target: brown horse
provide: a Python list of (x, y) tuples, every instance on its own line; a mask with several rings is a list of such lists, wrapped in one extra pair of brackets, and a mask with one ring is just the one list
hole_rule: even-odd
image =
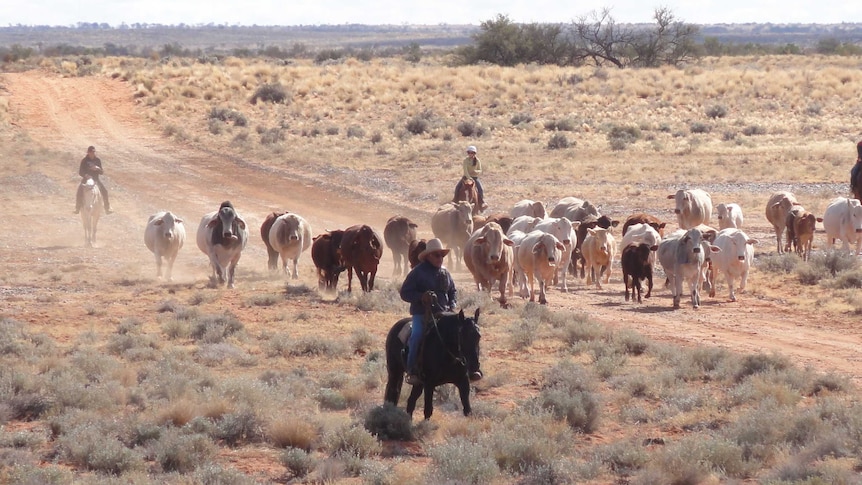
[(465, 201), (473, 205), (472, 214), (474, 215), (478, 214), (481, 210), (480, 204), (478, 202), (478, 193), (473, 179), (465, 177), (461, 179), (456, 187), (456, 194), (453, 200), (453, 202), (457, 203), (461, 201)]

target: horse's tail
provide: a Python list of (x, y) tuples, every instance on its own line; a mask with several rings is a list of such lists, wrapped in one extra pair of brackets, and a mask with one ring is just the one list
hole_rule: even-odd
[(403, 375), (405, 371), (405, 366), (402, 356), (402, 350), (405, 345), (400, 339), (399, 335), (404, 327), (412, 320), (409, 318), (405, 318), (398, 321), (388, 332), (385, 344), (386, 356), (386, 364), (388, 377), (385, 390), (384, 401), (389, 402), (396, 406), (399, 399), (403, 383)]

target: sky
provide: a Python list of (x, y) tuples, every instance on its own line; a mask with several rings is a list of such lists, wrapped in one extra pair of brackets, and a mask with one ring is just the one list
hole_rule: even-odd
[(33, 25), (72, 26), (79, 22), (102, 23), (118, 26), (122, 23), (196, 24), (259, 25), (338, 25), (342, 24), (395, 25), (479, 24), (502, 14), (519, 23), (568, 22), (608, 6), (616, 22), (652, 22), (652, 14), (657, 7), (668, 7), (679, 21), (696, 24), (740, 23), (825, 23), (862, 22), (862, 3), (858, 0), (686, 0), (646, 2), (642, 0), (618, 0), (612, 1), (590, 0), (575, 1), (559, 0), (383, 0), (373, 1), (341, 0), (52, 0), (0, 0), (0, 26)]

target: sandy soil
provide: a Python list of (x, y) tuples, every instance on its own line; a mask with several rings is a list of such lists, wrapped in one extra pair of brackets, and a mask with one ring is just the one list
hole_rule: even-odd
[[(362, 193), (320, 186), (311, 176), (260, 166), (256, 162), (193, 149), (165, 138), (142, 115), (124, 82), (101, 78), (61, 78), (33, 72), (3, 75), (13, 123), (37, 144), (74, 157), (36, 165), (7, 160), (2, 163), (4, 189), (0, 197), (10, 215), (6, 227), (18, 228), (0, 237), (0, 260), (8, 272), (37, 275), (83, 266), (82, 278), (57, 278), (53, 290), (60, 301), (86, 290), (95, 305), (102, 294), (112, 299), (123, 292), (110, 277), (122, 272), (132, 279), (153, 277), (152, 257), (141, 242), (147, 216), (164, 208), (188, 218), (189, 238), (174, 270), (177, 281), (205, 283), (208, 270), (205, 257), (194, 247), (194, 231), (200, 216), (229, 198), (250, 223), (251, 241), (239, 267), (262, 269), (267, 258), (257, 230), (268, 211), (285, 208), (304, 215), (316, 231), (364, 222), (381, 229), (389, 216), (398, 212), (419, 221), (430, 221), (430, 211), (405, 207), (377, 193)], [(859, 381), (860, 335), (857, 316), (789, 309), (783, 300), (745, 294), (735, 303), (726, 301), (724, 288), (697, 311), (684, 304), (681, 310), (671, 311), (668, 292), (657, 287), (654, 298), (646, 305), (623, 304), (621, 284), (612, 284), (600, 292), (576, 283), (570, 294), (552, 292), (551, 307), (582, 310), (601, 322), (638, 331), (658, 341), (712, 345), (746, 352), (773, 351), (792, 357), (799, 364), (840, 373)], [(116, 213), (101, 218), (96, 249), (85, 250), (80, 220), (71, 213), (78, 161), (89, 144), (94, 144), (105, 165), (107, 183)], [(38, 292), (39, 282), (20, 281), (0, 288), (2, 312), (41, 326), (51, 326), (65, 309), (35, 308), (18, 304), (8, 296)], [(764, 221), (756, 221), (748, 233), (762, 238), (764, 251), (772, 245)], [(393, 268), (387, 253), (380, 277), (385, 279)], [(470, 281), (467, 273), (456, 273), (462, 286)], [(308, 283), (314, 285), (311, 270), (307, 269)], [(128, 311), (133, 313), (138, 305), (128, 304)]]

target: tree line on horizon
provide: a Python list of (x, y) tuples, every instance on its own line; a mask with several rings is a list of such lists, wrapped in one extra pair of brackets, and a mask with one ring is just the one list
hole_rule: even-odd
[[(455, 65), (470, 65), (484, 63), (506, 66), (525, 64), (572, 66), (592, 65), (625, 68), (652, 67), (683, 64), (705, 56), (724, 56), (782, 54), (861, 55), (862, 48), (857, 41), (840, 39), (834, 36), (820, 37), (813, 46), (804, 47), (792, 42), (768, 43), (723, 41), (717, 36), (703, 36), (701, 26), (680, 21), (669, 7), (659, 7), (654, 10), (652, 24), (617, 23), (608, 7), (580, 17), (570, 23), (516, 23), (503, 13), (481, 23), (476, 31), (462, 45), (439, 47), (448, 44), (440, 39), (422, 39), (424, 46), (418, 40), (354, 42), (343, 47), (314, 48), (303, 42), (294, 42), (288, 46), (259, 43), (256, 47), (188, 48), (175, 41), (156, 46), (123, 45), (106, 41), (100, 48), (62, 43), (48, 45), (41, 41), (35, 47), (16, 43), (6, 46), (0, 45), (0, 61), (16, 62), (35, 57), (94, 56), (121, 56), (150, 58), (154, 60), (176, 57), (193, 58), (206, 62), (214, 62), (226, 56), (245, 58), (264, 57), (287, 61), (291, 59), (312, 59), (319, 64), (349, 58), (367, 61), (374, 58), (402, 57), (411, 62), (419, 62), (424, 55), (442, 53), (449, 54), (448, 63)], [(99, 30), (112, 29), (107, 24), (79, 22), (77, 29)], [(145, 29), (157, 26), (148, 24), (123, 25), (119, 30)], [(181, 24), (171, 28), (187, 31), (193, 27)], [(215, 24), (214, 29), (233, 28)], [(284, 27), (293, 31), (301, 27)]]

